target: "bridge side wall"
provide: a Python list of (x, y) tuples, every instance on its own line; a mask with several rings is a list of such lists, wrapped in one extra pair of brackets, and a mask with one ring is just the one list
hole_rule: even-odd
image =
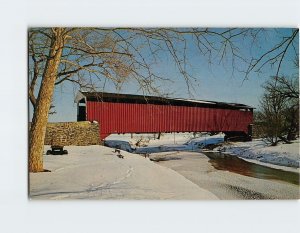
[(94, 120), (99, 122), (101, 126), (100, 138), (103, 139), (107, 136), (114, 133), (145, 133), (168, 132), (221, 132), (232, 131), (248, 133), (248, 126), (252, 123), (253, 117), (253, 113), (250, 111), (245, 111), (225, 109), (208, 108), (164, 105), (144, 104), (122, 103), (99, 102), (87, 101), (87, 120), (92, 121)]

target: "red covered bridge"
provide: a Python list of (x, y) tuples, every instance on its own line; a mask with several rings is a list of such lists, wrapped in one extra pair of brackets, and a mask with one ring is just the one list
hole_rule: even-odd
[(251, 140), (252, 133), (253, 107), (241, 104), (209, 101), (168, 98), (149, 96), (95, 92), (79, 92), (76, 97), (75, 101), (78, 105), (77, 120), (82, 121), (86, 120), (99, 122), (100, 126), (100, 138), (103, 139), (111, 134), (128, 133), (159, 133), (182, 132), (223, 132), (228, 137), (237, 137), (246, 140)]

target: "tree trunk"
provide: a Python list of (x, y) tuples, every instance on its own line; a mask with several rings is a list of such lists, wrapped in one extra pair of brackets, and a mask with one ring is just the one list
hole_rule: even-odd
[(55, 82), (64, 44), (64, 34), (63, 36), (64, 29), (60, 28), (54, 28), (52, 37), (51, 46), (42, 79), (40, 90), (38, 96), (36, 105), (30, 130), (29, 139), (29, 172), (39, 172), (44, 171), (43, 166), (43, 150), (49, 111), (54, 89)]

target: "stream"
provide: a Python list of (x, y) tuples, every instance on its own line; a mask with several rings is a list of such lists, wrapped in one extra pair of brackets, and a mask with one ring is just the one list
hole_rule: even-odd
[(209, 162), (215, 169), (220, 170), (224, 170), (246, 176), (253, 177), (261, 179), (265, 179), (282, 181), (294, 184), (299, 186), (299, 174), (295, 172), (286, 171), (265, 166), (249, 162), (239, 158), (237, 156), (233, 156), (228, 154), (222, 154), (218, 152), (200, 152), (207, 156), (210, 159)]

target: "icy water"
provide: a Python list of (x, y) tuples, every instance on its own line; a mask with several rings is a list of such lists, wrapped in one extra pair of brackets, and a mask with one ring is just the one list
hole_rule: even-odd
[(214, 168), (218, 170), (224, 170), (232, 172), (246, 176), (253, 177), (261, 179), (277, 180), (299, 185), (299, 174), (294, 172), (286, 171), (281, 170), (260, 165), (246, 161), (235, 156), (224, 154), (212, 152), (201, 152), (204, 154), (210, 159), (209, 161)]

